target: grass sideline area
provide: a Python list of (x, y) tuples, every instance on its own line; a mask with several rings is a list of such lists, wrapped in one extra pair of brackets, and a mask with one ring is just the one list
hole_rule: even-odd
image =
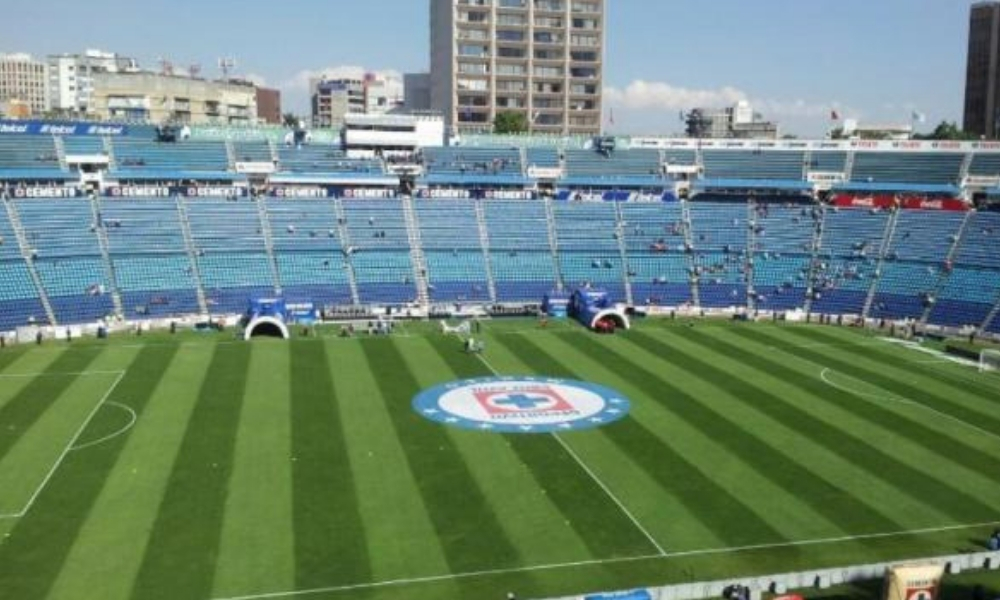
[[(400, 323), (393, 337), (341, 339), (334, 327), (291, 340), (236, 341), (233, 334), (162, 333), (4, 349), (0, 356), (0, 596), (12, 598), (165, 599), (362, 598), (368, 600), (434, 600), (502, 598), (511, 590), (523, 599), (688, 582), (980, 550), (1000, 519), (1000, 378), (882, 341), (877, 334), (839, 327), (642, 320), (632, 332), (600, 337), (565, 322), (483, 321), (484, 355), (463, 353), (460, 339), (440, 334), (435, 323)], [(458, 430), (427, 421), (410, 408), (414, 394), (440, 383), (495, 374), (577, 379), (616, 388), (633, 402), (629, 418), (586, 432), (524, 436)], [(961, 579), (1000, 593), (996, 572)], [(817, 598), (857, 598), (863, 587), (810, 594)]]

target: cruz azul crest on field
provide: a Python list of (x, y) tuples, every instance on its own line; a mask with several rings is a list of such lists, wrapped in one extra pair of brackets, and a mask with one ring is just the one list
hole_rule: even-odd
[(494, 377), (463, 380), (440, 385), (421, 392), (413, 400), (413, 409), (426, 418), (436, 422), (465, 429), (504, 433), (544, 433), (582, 430), (603, 426), (625, 417), (629, 413), (630, 402), (616, 391), (606, 387), (584, 382), (550, 378), (530, 377)]

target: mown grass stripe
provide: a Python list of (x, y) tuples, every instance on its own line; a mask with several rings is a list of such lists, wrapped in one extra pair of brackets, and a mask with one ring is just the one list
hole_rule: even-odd
[[(702, 423), (711, 423), (716, 441), (744, 460), (762, 476), (790, 492), (846, 534), (874, 533), (899, 530), (901, 525), (841, 488), (828, 481), (728, 418), (724, 412), (716, 410), (706, 404), (696, 403), (685, 408), (685, 414)], [(784, 405), (783, 401), (763, 387), (752, 384), (748, 378), (735, 376), (725, 369), (715, 366), (677, 345), (670, 345), (643, 332), (629, 332), (628, 341), (657, 356), (668, 357), (670, 362), (693, 376), (707, 382), (735, 398), (752, 399), (752, 407), (762, 413), (767, 413), (765, 406)], [(808, 431), (801, 424), (787, 421), (786, 425), (795, 430)]]
[[(1000, 435), (1000, 419), (990, 415), (986, 410), (975, 410), (943, 396), (904, 382), (859, 362), (848, 362), (826, 352), (811, 348), (796, 347), (794, 353), (815, 363), (873, 384), (900, 397), (919, 402), (996, 434)], [(817, 330), (800, 327), (791, 327), (786, 330), (799, 337), (810, 340), (831, 339), (821, 334), (817, 337)], [(865, 356), (863, 347), (852, 350), (852, 354), (857, 354)], [(905, 368), (912, 372), (915, 366), (911, 364)]]
[[(16, 443), (33, 425), (47, 409), (51, 407), (78, 376), (59, 375), (36, 377), (15, 396), (0, 408), (0, 460), (4, 457)], [(98, 352), (66, 350), (45, 369), (45, 373), (76, 373), (85, 371), (98, 355)]]
[[(928, 365), (918, 365), (912, 360), (908, 360), (902, 356), (900, 346), (887, 343), (881, 344), (858, 345), (852, 348), (852, 353), (869, 359), (873, 362), (890, 366), (906, 371), (913, 371), (917, 368), (921, 369), (923, 375), (929, 374), (922, 370)], [(935, 369), (933, 375), (937, 379), (943, 377), (948, 380), (946, 384), (969, 394), (988, 401), (993, 404), (1000, 404), (1000, 395), (997, 390), (984, 387), (982, 381), (978, 382), (955, 376), (945, 371)], [(844, 336), (835, 330), (817, 327), (791, 327), (786, 330), (819, 343), (827, 342), (836, 343), (843, 342)], [(929, 355), (910, 351), (911, 356), (933, 358)], [(850, 331), (847, 335), (856, 336), (856, 331)]]
[[(723, 487), (686, 458), (683, 453), (667, 444), (635, 419), (627, 419), (600, 430), (606, 435), (667, 491), (686, 507), (690, 515), (725, 543), (735, 546), (788, 541), (783, 535), (730, 491)], [(682, 412), (698, 401), (681, 389), (626, 357), (619, 347), (596, 343), (586, 334), (576, 332), (563, 335), (577, 350), (604, 365), (613, 372), (628, 373), (630, 381), (647, 396), (681, 420), (687, 420)], [(709, 437), (714, 437), (710, 423), (703, 423), (695, 427)], [(526, 346), (533, 343), (525, 339)]]
[[(120, 436), (82, 452), (73, 452), (68, 455), (37, 498), (30, 511), (22, 518), (0, 548), (0, 589), (4, 598), (44, 598), (56, 580), (80, 530), (103, 487), (105, 480), (114, 467), (129, 435), (126, 431)], [(107, 399), (128, 406), (141, 416), (151, 392), (158, 384), (176, 352), (176, 345), (143, 348), (135, 357), (121, 381)]]
[(336, 393), (326, 355), (325, 344), (312, 341), (304, 341), (291, 344), (290, 390), (291, 394), (293, 471), (293, 523), (297, 586), (302, 589), (370, 581), (371, 576), (367, 543), (342, 425)]
[[(953, 460), (986, 476), (992, 476), (1000, 472), (1000, 458), (960, 439), (949, 435), (942, 435), (941, 431), (914, 419), (873, 402), (857, 402), (856, 398), (849, 393), (829, 387), (821, 398), (830, 404), (841, 407), (876, 426), (881, 427), (935, 453)], [(773, 339), (754, 329), (735, 328), (731, 332), (755, 345), (762, 344), (762, 339), (767, 337), (769, 345)]]
[[(520, 460), (528, 469), (537, 484), (555, 505), (594, 557), (615, 557), (654, 553), (656, 549), (645, 536), (615, 504), (593, 479), (580, 466), (561, 444), (549, 435), (506, 435), (506, 439)], [(439, 337), (428, 340), (436, 351), (459, 378), (473, 378), (493, 375), (492, 371), (472, 355), (456, 352), (453, 341)], [(537, 371), (550, 376), (559, 376), (543, 371)], [(587, 503), (581, 502), (580, 498), (587, 498)], [(516, 336), (500, 336), (511, 339)]]
[(236, 344), (220, 345), (216, 347), (173, 467), (133, 589), (133, 598), (204, 598), (211, 594), (230, 475), (233, 467), (233, 455), (251, 350), (250, 345)]
[(505, 533), (453, 441), (441, 427), (422, 418), (411, 410), (409, 403), (420, 387), (396, 344), (389, 340), (360, 340), (360, 342), (390, 414), (395, 432), (405, 450), (410, 469), (419, 487), (419, 491), (442, 546), (450, 570), (454, 573), (518, 566), (520, 559), (518, 552)]
[[(786, 403), (762, 403), (759, 408), (777, 420), (810, 432), (813, 441), (839, 454), (865, 472), (899, 490), (900, 494), (910, 496), (959, 522), (995, 519), (996, 509), (968, 494), (933, 477), (929, 474), (903, 462), (867, 441), (851, 435), (792, 404)], [(820, 399), (835, 397), (844, 393), (831, 388), (818, 379), (805, 378), (776, 359), (759, 354), (696, 330), (678, 328), (675, 333), (706, 349), (740, 361), (779, 378)], [(798, 354), (803, 349), (795, 349)]]

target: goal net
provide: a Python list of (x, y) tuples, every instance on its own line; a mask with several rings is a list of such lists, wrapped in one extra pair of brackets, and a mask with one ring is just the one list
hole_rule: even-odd
[(991, 372), (1000, 370), (1000, 349), (985, 349), (980, 352), (980, 359), (979, 368), (980, 372)]

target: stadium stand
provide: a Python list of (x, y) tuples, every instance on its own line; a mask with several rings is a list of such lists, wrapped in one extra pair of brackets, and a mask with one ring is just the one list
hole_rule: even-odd
[(422, 243), (427, 262), (430, 298), (436, 302), (487, 302), (491, 300), (487, 283), (488, 276), (475, 204), (466, 200), (441, 199), (419, 202), (416, 207)]
[(413, 263), (411, 258), (408, 234), (400, 199), (384, 200), (342, 200), (343, 213), (348, 234), (348, 254), (356, 277), (359, 296), (364, 303), (404, 304), (414, 301), (417, 296)]
[(960, 178), (960, 170), (965, 155), (954, 153), (911, 153), (857, 152), (854, 157), (852, 181), (867, 182), (882, 182), (924, 184), (957, 184)]
[(538, 302), (546, 294), (561, 285), (555, 269), (554, 260), (549, 241), (548, 222), (544, 204), (537, 202), (496, 200), (484, 202), (485, 220), (489, 233), (491, 267), (496, 283), (498, 301), (505, 302), (528, 301)]

